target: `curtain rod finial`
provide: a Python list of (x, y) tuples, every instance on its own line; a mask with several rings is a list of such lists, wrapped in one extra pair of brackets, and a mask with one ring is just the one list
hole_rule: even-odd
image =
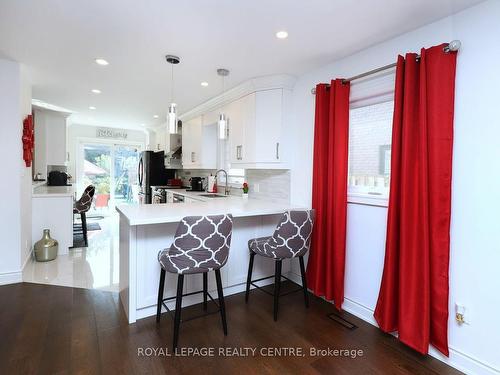
[(457, 51), (461, 48), (461, 41), (459, 40), (452, 40), (444, 50), (446, 51), (444, 52)]

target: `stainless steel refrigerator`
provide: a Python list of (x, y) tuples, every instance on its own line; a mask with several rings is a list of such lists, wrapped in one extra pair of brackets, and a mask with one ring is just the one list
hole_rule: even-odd
[(167, 179), (175, 177), (175, 170), (165, 168), (165, 155), (163, 151), (156, 152), (150, 151), (141, 151), (138, 167), (139, 199), (139, 203), (146, 204), (152, 204), (152, 195), (151, 186), (162, 186), (167, 184)]

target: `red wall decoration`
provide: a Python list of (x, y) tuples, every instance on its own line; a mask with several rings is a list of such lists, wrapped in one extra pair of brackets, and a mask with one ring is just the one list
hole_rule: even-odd
[(34, 139), (34, 135), (33, 116), (29, 115), (23, 120), (23, 133), (22, 137), (23, 147), (23, 158), (27, 167), (31, 167), (33, 157)]

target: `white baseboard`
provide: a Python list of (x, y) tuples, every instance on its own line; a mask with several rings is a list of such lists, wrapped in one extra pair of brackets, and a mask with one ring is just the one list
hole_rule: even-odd
[[(460, 351), (450, 346), (450, 355), (448, 358), (444, 356), (434, 348), (430, 347), (429, 355), (467, 374), (482, 375), (499, 375), (500, 371), (492, 366), (474, 357)], [(378, 326), (373, 316), (374, 311), (371, 309), (350, 299), (345, 297), (342, 309), (361, 319), (377, 327)], [(289, 272), (287, 276), (300, 285), (301, 283), (301, 276), (293, 272)]]
[(31, 258), (32, 257), (33, 249), (28, 253), (28, 254), (26, 258), (23, 263), (22, 267), (20, 271), (1, 273), (0, 274), (0, 285), (4, 285), (16, 283), (19, 283), (23, 281), (23, 271), (26, 265)]
[(14, 272), (0, 273), (0, 285), (4, 285), (8, 284), (19, 283), (23, 281), (22, 272), (23, 271), (17, 271), (19, 272)]

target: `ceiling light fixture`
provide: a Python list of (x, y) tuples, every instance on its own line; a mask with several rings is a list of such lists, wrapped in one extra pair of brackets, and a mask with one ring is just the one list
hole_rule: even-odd
[(101, 92), (101, 90), (97, 89), (92, 89), (91, 92), (95, 94), (100, 94)]
[(172, 55), (166, 55), (166, 61), (171, 64), (171, 100), (170, 104), (168, 108), (167, 123), (170, 134), (176, 134), (178, 130), (177, 127), (177, 116), (176, 103), (173, 102), (174, 84), (174, 65), (180, 64), (180, 58), (176, 56)]
[(97, 108), (94, 106), (89, 106), (90, 111), (91, 110), (95, 110)]
[(100, 58), (96, 58), (95, 61), (98, 65), (105, 66), (109, 65), (109, 62), (107, 60)]
[(208, 86), (208, 82), (204, 81), (202, 83), (201, 81), (201, 86), (206, 87)]
[(288, 36), (288, 32), (283, 30), (282, 31), (278, 31), (276, 34), (276, 37), (279, 39), (286, 39)]
[[(219, 139), (223, 140), (227, 138), (228, 134), (227, 120), (225, 115), (222, 111), (219, 115), (218, 127)], [(224, 96), (225, 90), (225, 79), (229, 74), (229, 70), (221, 68), (217, 70), (217, 74), (222, 77), (222, 96)]]
[(158, 119), (159, 117), (159, 115), (155, 115), (157, 114), (153, 115), (153, 118)]

